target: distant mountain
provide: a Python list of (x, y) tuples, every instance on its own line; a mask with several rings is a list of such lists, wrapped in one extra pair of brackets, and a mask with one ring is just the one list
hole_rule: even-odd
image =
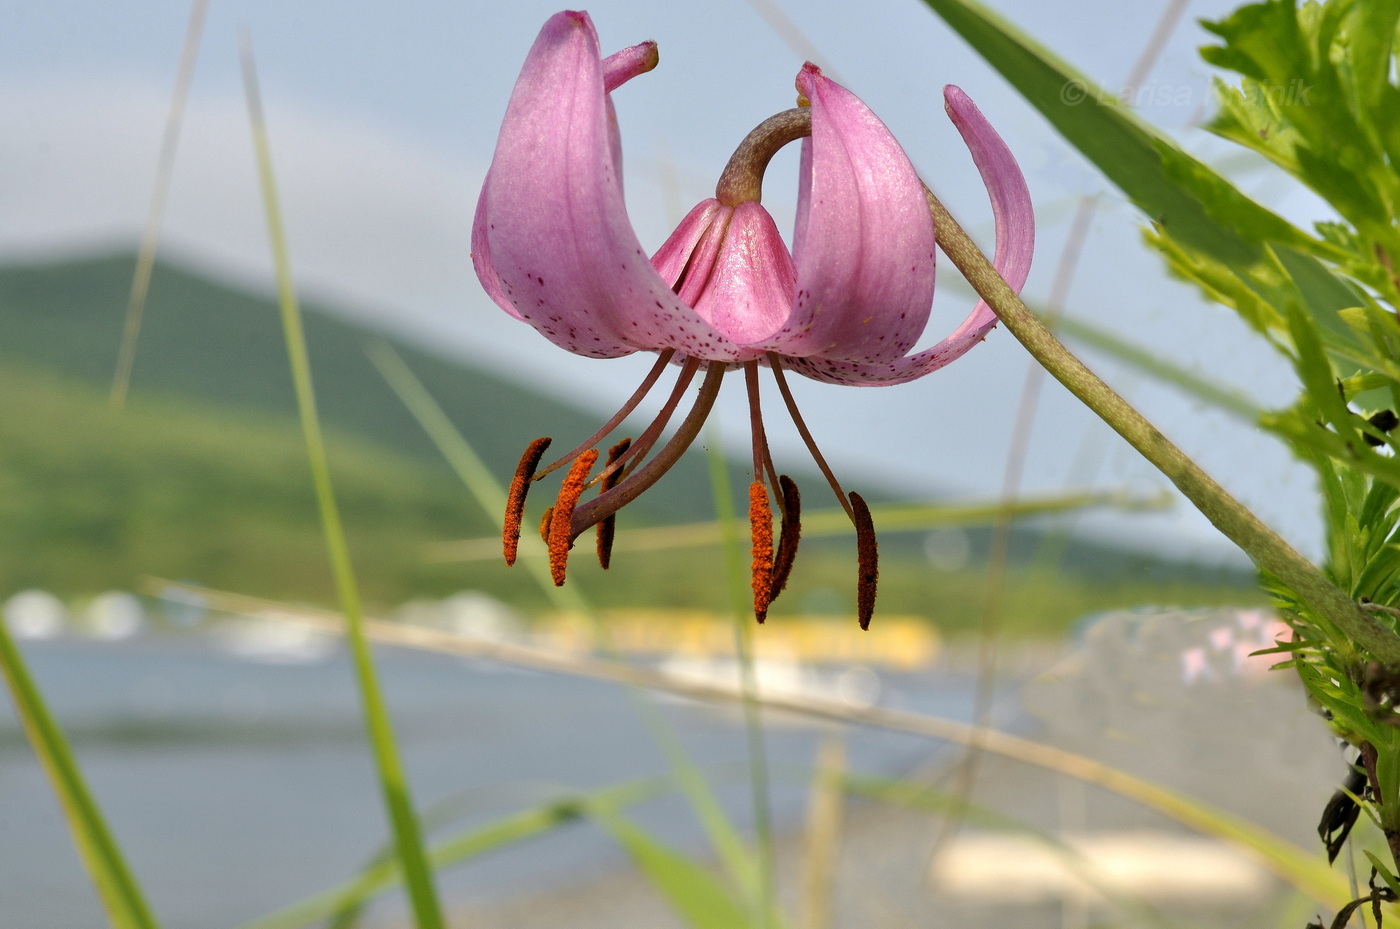
[[(508, 477), (528, 442), (542, 435), (554, 436), (561, 452), (588, 435), (601, 421), (600, 415), (542, 395), (469, 366), (429, 354), (401, 340), (356, 325), (311, 303), (302, 305), (321, 421), (327, 428), (355, 434), (388, 448), (441, 465), (442, 457), (369, 361), (363, 346), (376, 338), (390, 342), (496, 474)], [(278, 310), (271, 300), (215, 282), (165, 261), (154, 269), (132, 381), (132, 393), (169, 396), (294, 417), (296, 408)], [(135, 262), (132, 253), (46, 263), (0, 266), (0, 360), (51, 370), (103, 387), (112, 382)], [(705, 462), (698, 456), (688, 456), (662, 483), (667, 492), (647, 494), (634, 507), (634, 518), (644, 522), (705, 519), (713, 513)]]
[[(329, 433), (374, 459), (377, 448), (416, 474), (435, 485), (415, 500), (462, 492), (431, 443), (370, 362), (363, 347), (374, 339), (391, 343), (494, 472), (507, 478), (528, 441), (552, 434), (563, 448), (587, 435), (602, 419), (598, 411), (584, 410), (354, 323), (310, 303), (302, 306), (321, 420)], [(176, 406), (183, 430), (200, 417), (207, 423), (253, 421), (284, 436), (256, 440), (295, 445), (295, 404), (278, 311), (270, 299), (220, 284), (169, 263), (159, 263), (152, 280), (132, 383), (132, 408)], [(80, 408), (87, 417), (113, 377), (135, 258), (130, 253), (0, 267), (0, 368), (21, 372), (6, 389), (65, 393), (60, 382), (32, 376), (43, 373), (82, 384)], [(1167, 562), (1152, 554), (1018, 526), (1010, 546), (1013, 563), (1069, 568), (1088, 580), (1114, 578), (1248, 586), (1249, 572)], [(691, 453), (656, 488), (629, 507), (626, 524), (683, 522), (713, 518), (710, 483), (703, 455)], [(450, 522), (422, 519), (392, 530), (415, 544), (490, 531), (468, 505)], [(910, 572), (928, 566), (920, 535), (882, 535), (882, 552), (903, 558)], [(59, 447), (26, 433), (35, 450), (19, 471), (30, 484), (40, 480), (39, 462), (53, 469)], [(228, 467), (201, 465), (246, 494), (257, 494), (233, 475), (247, 449), (216, 452), (207, 444), (205, 461), (228, 457)], [(972, 565), (983, 563), (990, 548), (990, 529), (972, 526), (966, 533)], [(125, 462), (162, 453), (178, 430), (163, 424), (154, 432), (166, 437), (141, 451), (129, 448)], [(382, 588), (402, 591), (424, 579), (406, 566)], [(73, 447), (95, 472), (111, 464), (103, 449)], [(170, 479), (157, 469), (141, 467), (130, 480), (144, 488)], [(373, 511), (374, 480), (367, 479), (355, 490), (367, 512)], [(847, 540), (813, 541), (807, 548), (844, 548)], [(871, 500), (894, 500), (900, 495), (872, 486)], [(684, 555), (667, 583), (677, 590), (686, 559)], [(819, 487), (822, 478), (794, 473), (804, 486)], [(103, 520), (140, 519), (109, 508)], [(11, 396), (5, 408), (17, 416), (24, 405)], [(0, 584), (33, 574), (0, 572)], [(361, 473), (392, 473), (365, 464)], [(0, 506), (0, 542), (7, 540)], [(0, 454), (0, 486), (6, 479)]]

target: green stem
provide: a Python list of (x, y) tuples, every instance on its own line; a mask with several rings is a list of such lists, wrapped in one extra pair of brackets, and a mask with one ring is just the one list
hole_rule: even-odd
[(1274, 575), (1295, 593), (1301, 602), (1342, 629), (1353, 642), (1389, 668), (1400, 668), (1400, 635), (1385, 627), (1330, 581), (1316, 567), (1209, 476), (1144, 417), (1065, 348), (1015, 294), (932, 192), (926, 193), (941, 249), (1022, 345), (1049, 372), (1159, 470), (1230, 540), (1248, 555), (1260, 569)]

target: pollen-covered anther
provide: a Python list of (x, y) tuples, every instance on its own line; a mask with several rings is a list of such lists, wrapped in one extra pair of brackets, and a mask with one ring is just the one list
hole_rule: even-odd
[(561, 485), (548, 528), (547, 544), (552, 578), (556, 587), (564, 584), (568, 553), (572, 545), (572, 532), (571, 515), (581, 496), (590, 473), (599, 456), (597, 449), (589, 449), (578, 456)]
[(548, 544), (551, 525), (555, 507), (551, 504), (542, 514), (538, 530), (542, 541)]
[(878, 548), (873, 522), (868, 506), (858, 493), (850, 492), (848, 496), (852, 509), (852, 518), (856, 529), (858, 562), (858, 578), (857, 601), (859, 625), (863, 630), (868, 629), (873, 613), (876, 596), (878, 577)]
[(788, 475), (780, 475), (779, 486), (782, 503), (781, 524), (772, 573), (770, 603), (784, 590), (794, 562), (800, 539), (801, 526), (800, 519), (801, 500), (797, 485)]
[(523, 515), (528, 490), (534, 474), (545, 451), (551, 442), (549, 436), (532, 441), (521, 457), (509, 489), (506, 509), (503, 522), (503, 546), (506, 565), (513, 565), (516, 559)]
[(749, 517), (751, 526), (752, 578), (755, 617), (760, 624), (765, 621), (768, 607), (773, 599), (773, 582), (774, 553), (772, 515), (766, 487), (761, 481), (755, 480), (749, 486)]
[[(605, 570), (609, 568), (611, 552), (615, 536), (616, 516), (614, 512), (598, 523), (596, 539), (596, 550), (600, 565)], [(631, 447), (631, 439), (627, 438), (612, 446), (609, 450), (599, 494), (606, 492), (616, 486), (622, 476), (622, 468), (609, 470)]]

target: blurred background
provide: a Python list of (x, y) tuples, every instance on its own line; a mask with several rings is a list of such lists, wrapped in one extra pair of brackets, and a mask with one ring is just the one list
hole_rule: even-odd
[[(139, 242), (147, 226), (188, 5), (10, 2), (0, 22), (0, 371), (0, 597), (134, 858), (174, 926), (231, 926), (324, 887), (372, 857), (383, 832), (345, 660), (335, 640), (219, 599), (216, 590), (322, 607), (334, 601), (287, 368), (238, 62), (239, 33), (252, 37), (336, 487), (365, 599), (375, 615), (435, 629), (582, 656), (593, 640), (524, 570), (504, 568), (491, 538), (499, 519), (472, 498), (366, 355), (367, 346), (392, 346), (498, 477), (507, 478), (526, 442), (545, 434), (567, 447), (593, 431), (634, 389), (653, 359), (588, 360), (568, 354), (505, 315), (481, 292), (468, 261), (471, 215), (511, 88), (550, 4), (420, 4), (397, 8), (315, 2), (213, 2), (203, 29), (125, 408), (108, 405)], [(978, 714), (975, 637), (990, 613), (1005, 634), (999, 721), (1027, 732), (1044, 724), (1020, 709), (1019, 686), (1082, 645), (1091, 616), (1132, 607), (1262, 606), (1249, 565), (1147, 465), (1052, 381), (1019, 427), (1030, 359), (1000, 330), (960, 362), (908, 386), (861, 390), (793, 383), (808, 424), (845, 485), (884, 505), (939, 502), (976, 511), (882, 534), (882, 604), (869, 639), (853, 639), (855, 549), (849, 535), (811, 539), (757, 644), (770, 687), (969, 720)], [(1065, 316), (1137, 345), (1262, 407), (1291, 401), (1290, 373), (1227, 312), (1171, 280), (1140, 240), (1141, 217), (938, 18), (913, 0), (868, 3), (854, 29), (848, 4), (721, 0), (696, 8), (606, 0), (590, 8), (605, 53), (650, 38), (660, 43), (661, 67), (617, 92), (630, 212), (642, 242), (653, 248), (712, 186), (735, 144), (761, 119), (794, 104), (793, 78), (807, 57), (861, 96), (891, 128), (928, 182), (980, 241), (991, 243), (990, 211), (967, 152), (942, 111), (941, 86), (955, 82), (975, 99), (1018, 156), (1038, 207), (1037, 259), (1024, 296), (1044, 306), (1060, 280)], [(423, 801), (465, 804), (474, 815), (665, 768), (635, 710), (617, 687), (390, 650), (383, 660)], [(714, 520), (715, 504), (699, 442), (685, 464), (625, 513), (611, 571), (576, 560), (569, 582), (597, 608), (618, 647), (645, 665), (707, 680), (733, 674), (724, 556), (717, 545), (683, 546), (683, 536), (626, 534)], [(1211, 74), (1194, 50), (1208, 38), (1194, 21), (1227, 13), (1223, 0), (1121, 5), (998, 0), (992, 6), (1275, 209), (1305, 223), (1316, 206), (1207, 135)], [(1203, 466), (1305, 552), (1319, 555), (1317, 497), (1309, 475), (1256, 427), (1072, 338), (1071, 345)], [(67, 926), (98, 918), (61, 820), (15, 722), (0, 718), (0, 894), (28, 926)], [(539, 842), (456, 879), (455, 900), (504, 899), (621, 867), (624, 856), (595, 828)], [(1223, 661), (1218, 679), (1241, 680), (1237, 645), (1256, 629), (1225, 610), (1162, 647), (1181, 675), (1201, 677), (1196, 647)], [(821, 727), (772, 730), (773, 763), (807, 771), (773, 787), (779, 826), (800, 832)], [(930, 769), (930, 742), (854, 729), (845, 746), (851, 768), (890, 778)], [(1009, 536), (1006, 583), (989, 574), (996, 506), (1009, 488), (1031, 500), (1090, 493), (1095, 504), (1019, 521)], [(720, 766), (744, 757), (738, 717), (667, 705), (701, 761)], [(830, 508), (797, 433), (774, 415), (767, 424), (778, 467), (800, 477), (812, 508)], [(741, 390), (729, 385), (704, 443), (744, 460), (749, 426)], [(926, 345), (957, 324), (975, 299), (945, 261)], [(795, 206), (796, 154), (783, 153), (770, 170), (765, 202), (785, 229)], [(645, 824), (692, 851), (701, 835), (675, 797), (647, 810)], [(748, 786), (718, 775), (727, 810), (744, 822)], [(1047, 920), (1076, 919), (1083, 901), (1051, 893)], [(1331, 753), (1301, 791), (1321, 789), (1337, 767)], [(1153, 66), (1125, 82), (1158, 36)]]

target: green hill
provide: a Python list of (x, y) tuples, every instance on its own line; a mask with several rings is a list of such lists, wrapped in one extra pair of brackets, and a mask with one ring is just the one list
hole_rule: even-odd
[[(134, 259), (128, 255), (0, 269), (0, 598), (25, 586), (42, 586), (66, 596), (132, 586), (142, 573), (181, 578), (264, 596), (325, 603), (333, 599), (276, 309), (271, 302), (163, 264), (154, 277), (130, 399), (125, 411), (113, 412), (106, 401)], [(492, 534), (494, 517), (482, 513), (369, 362), (362, 346), (377, 335), (312, 307), (306, 313), (307, 336), (338, 494), (365, 597), (376, 608), (467, 588), (482, 589), (529, 609), (545, 602), (528, 575), (495, 561), (436, 565), (424, 557), (429, 543)], [(1007, 603), (1012, 626), (1059, 627), (1090, 610), (1150, 602), (1215, 603), (1248, 597), (1250, 578), (1244, 571), (1204, 569), (1071, 538), (1046, 549), (1044, 531), (1018, 528), (1012, 550), (1017, 569)], [(581, 438), (600, 421), (599, 412), (582, 411), (397, 341), (395, 347), (499, 476), (508, 476), (526, 442), (541, 434)], [(606, 580), (587, 558), (578, 558), (570, 573), (601, 606), (726, 607), (723, 560), (717, 549), (676, 549), (619, 556)], [(882, 611), (933, 615), (951, 628), (976, 623), (988, 529), (968, 529), (973, 567), (950, 575), (931, 571), (920, 533), (882, 534)], [(806, 542), (789, 590), (774, 613), (851, 610), (855, 567), (849, 538)], [(713, 511), (703, 455), (694, 454), (625, 514), (625, 525), (708, 519)]]
[[(167, 263), (160, 263), (152, 279), (132, 381), (133, 392), (211, 402), (221, 406), (294, 418), (296, 409), (279, 316), (271, 300), (216, 283)], [(135, 259), (131, 254), (41, 264), (0, 266), (0, 360), (60, 372), (105, 389), (113, 377)], [(427, 353), (397, 339), (387, 338), (496, 473), (509, 475), (528, 442), (542, 435), (554, 435), (560, 443), (585, 438), (603, 420), (599, 413), (559, 402), (473, 368)], [(363, 348), (370, 338), (385, 338), (312, 305), (304, 306), (305, 325), (321, 420), (325, 425), (441, 466), (441, 457), (369, 361)], [(665, 479), (669, 492), (643, 497), (633, 518), (650, 521), (705, 518), (711, 511), (704, 462), (692, 457)]]

